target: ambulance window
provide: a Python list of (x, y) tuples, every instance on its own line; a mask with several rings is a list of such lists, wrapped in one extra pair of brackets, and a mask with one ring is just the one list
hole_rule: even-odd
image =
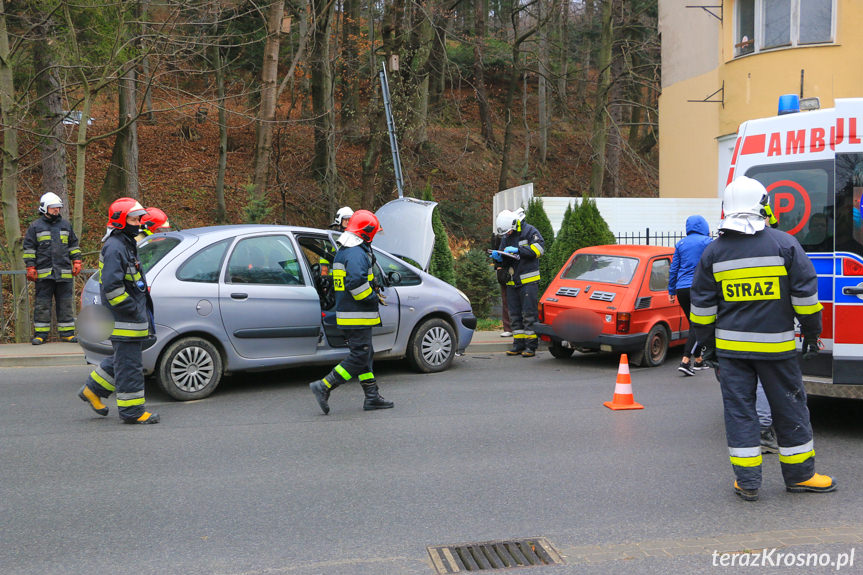
[(833, 182), (833, 163), (829, 161), (801, 162), (768, 166), (760, 166), (750, 169), (746, 175), (756, 179), (766, 186), (770, 195), (770, 205), (779, 223), (778, 228), (795, 236), (807, 252), (826, 252), (833, 251), (833, 221), (834, 217)]
[(836, 251), (845, 251), (863, 255), (863, 199), (863, 154), (859, 153), (836, 154)]

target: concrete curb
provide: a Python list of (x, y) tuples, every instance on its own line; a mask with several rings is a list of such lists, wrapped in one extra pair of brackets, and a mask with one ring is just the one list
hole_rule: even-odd
[[(36, 367), (81, 366), (86, 365), (83, 351), (79, 346), (66, 343), (52, 343), (35, 346), (28, 344), (8, 344), (0, 345), (0, 368), (21, 367)], [(504, 352), (512, 346), (512, 338), (500, 338), (498, 332), (476, 332), (471, 344), (467, 348), (464, 355), (477, 355)]]

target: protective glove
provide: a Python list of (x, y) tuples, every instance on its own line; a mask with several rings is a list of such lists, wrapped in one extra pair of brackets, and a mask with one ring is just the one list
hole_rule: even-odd
[(498, 262), (502, 262), (503, 257), (502, 256), (499, 251), (495, 250), (490, 251), (490, 256), (494, 261)]
[(717, 369), (719, 365), (718, 358), (716, 352), (715, 347), (711, 346), (705, 346), (703, 350), (702, 356), (702, 360), (704, 364), (713, 369)]
[(518, 248), (514, 246), (507, 246), (504, 250), (504, 252), (511, 254), (518, 254), (519, 252)]
[(38, 275), (37, 276), (37, 271), (35, 267), (27, 267), (26, 270), (26, 277), (28, 281), (33, 281), (34, 283), (37, 279)]
[(802, 347), (802, 358), (805, 360), (809, 360), (813, 359), (818, 356), (819, 346), (819, 342), (817, 337), (804, 336)]
[(73, 276), (77, 276), (81, 271), (82, 267), (82, 263), (80, 260), (76, 260), (72, 262), (72, 272)]
[(381, 292), (377, 292), (377, 296), (379, 305), (386, 306), (388, 305), (386, 301), (386, 296)]

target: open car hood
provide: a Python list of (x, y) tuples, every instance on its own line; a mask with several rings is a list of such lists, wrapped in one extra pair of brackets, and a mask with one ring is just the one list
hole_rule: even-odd
[(418, 264), (424, 271), (428, 270), (434, 245), (435, 237), (432, 224), (432, 214), (437, 203), (404, 197), (393, 200), (378, 209), (375, 213), (383, 230), (374, 236), (373, 245), (396, 256), (407, 258)]

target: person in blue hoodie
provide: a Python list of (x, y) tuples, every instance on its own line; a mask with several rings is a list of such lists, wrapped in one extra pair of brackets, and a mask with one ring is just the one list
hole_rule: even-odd
[[(669, 277), (668, 292), (673, 299), (676, 295), (679, 304), (688, 320), (690, 316), (690, 289), (695, 271), (704, 250), (711, 241), (708, 223), (701, 215), (692, 215), (686, 219), (686, 237), (677, 242), (670, 269)], [(689, 329), (687, 341), (678, 370), (688, 376), (693, 376), (695, 371), (708, 368), (701, 359), (701, 349), (696, 339), (694, 329)], [(691, 361), (694, 355), (696, 360)]]

